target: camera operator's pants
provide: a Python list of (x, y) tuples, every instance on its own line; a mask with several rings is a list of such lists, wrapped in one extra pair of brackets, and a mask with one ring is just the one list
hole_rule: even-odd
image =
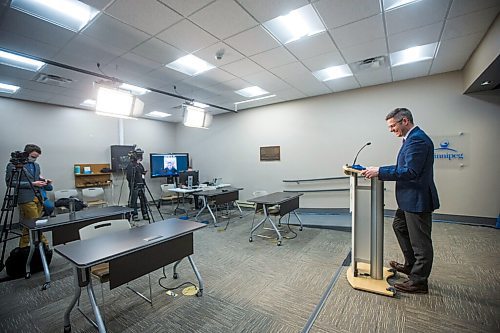
[(133, 190), (131, 190), (129, 207), (133, 209), (134, 210), (132, 214), (134, 215), (138, 215), (137, 206), (137, 198), (139, 198), (140, 203), (141, 207), (141, 211), (144, 218), (145, 217), (149, 214), (148, 213), (146, 205), (146, 199), (143, 187), (136, 186)]
[[(35, 197), (34, 201), (26, 203), (19, 204), (19, 208), (20, 214), (21, 219), (36, 219), (42, 216), (43, 206)], [(22, 235), (19, 241), (19, 247), (21, 248), (26, 247), (30, 245), (29, 233), (29, 229), (23, 226), (22, 231)], [(49, 245), (48, 241), (42, 233), (41, 241), (47, 245)]]

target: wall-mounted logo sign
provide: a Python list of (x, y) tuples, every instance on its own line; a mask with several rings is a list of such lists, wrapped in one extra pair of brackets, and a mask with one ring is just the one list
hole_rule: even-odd
[(462, 133), (457, 135), (441, 136), (433, 136), (432, 138), (434, 145), (434, 153), (435, 165), (438, 167), (463, 167), (468, 164), (469, 160), (468, 156), (469, 136)]

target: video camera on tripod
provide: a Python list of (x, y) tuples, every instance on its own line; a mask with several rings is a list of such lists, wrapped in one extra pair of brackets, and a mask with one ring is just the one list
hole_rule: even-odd
[(23, 165), (28, 163), (29, 161), (29, 153), (25, 151), (13, 151), (15, 152), (11, 152), (11, 156), (10, 163), (11, 163), (17, 166), (18, 165)]
[(139, 160), (142, 160), (143, 158), (144, 151), (139, 148), (137, 148), (133, 150), (129, 152), (128, 151), (128, 156), (130, 160), (130, 161), (135, 162)]

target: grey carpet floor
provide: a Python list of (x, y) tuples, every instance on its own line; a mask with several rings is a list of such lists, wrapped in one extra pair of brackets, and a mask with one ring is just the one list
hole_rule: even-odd
[[(222, 219), (219, 228), (209, 226), (195, 233), (195, 252), (193, 257), (205, 282), (203, 297), (184, 296), (179, 288), (176, 297), (167, 295), (157, 282), (164, 275), (161, 269), (151, 273), (153, 288), (153, 307), (122, 286), (110, 291), (108, 285), (104, 286), (105, 303), (103, 307), (108, 331), (125, 333), (142, 332), (301, 332), (336, 271), (342, 269), (341, 275), (313, 326), (311, 332), (500, 332), (500, 279), (498, 275), (500, 242), (499, 230), (472, 226), (438, 223), (434, 224), (435, 263), (431, 278), (429, 295), (399, 295), (393, 298), (357, 291), (349, 287), (342, 262), (350, 249), (351, 235), (342, 231), (306, 228), (302, 232), (293, 226), (298, 235), (295, 239), (287, 239), (278, 247), (275, 240), (255, 237), (251, 244), (248, 239), (253, 213), (241, 219), (233, 216), (226, 231), (221, 231), (226, 220)], [(51, 265), (52, 283), (48, 291), (39, 290), (44, 278), (42, 273), (34, 274), (30, 280), (21, 279), (0, 284), (0, 332), (61, 332), (63, 327), (63, 313), (73, 294), (73, 280), (71, 266), (56, 254)], [(167, 278), (161, 283), (171, 287), (190, 281), (197, 282), (187, 259), (179, 265), (179, 279), (172, 279), (172, 265), (165, 268)], [(385, 260), (402, 258), (388, 220), (386, 220)], [(73, 332), (92, 332), (96, 331), (76, 310), (71, 315)], [(131, 282), (135, 289), (146, 292), (149, 284), (146, 276)], [(94, 287), (99, 305), (101, 301), (100, 287), (97, 282)], [(82, 307), (87, 311), (91, 311), (87, 299), (82, 297)]]

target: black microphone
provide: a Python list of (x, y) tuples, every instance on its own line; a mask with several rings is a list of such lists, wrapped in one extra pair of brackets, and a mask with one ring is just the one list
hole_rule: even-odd
[(357, 153), (351, 167), (354, 169), (361, 170), (365, 169), (364, 167), (355, 164), (358, 156), (359, 154), (366, 146), (371, 145), (371, 142), (367, 142), (366, 144), (361, 147)]

